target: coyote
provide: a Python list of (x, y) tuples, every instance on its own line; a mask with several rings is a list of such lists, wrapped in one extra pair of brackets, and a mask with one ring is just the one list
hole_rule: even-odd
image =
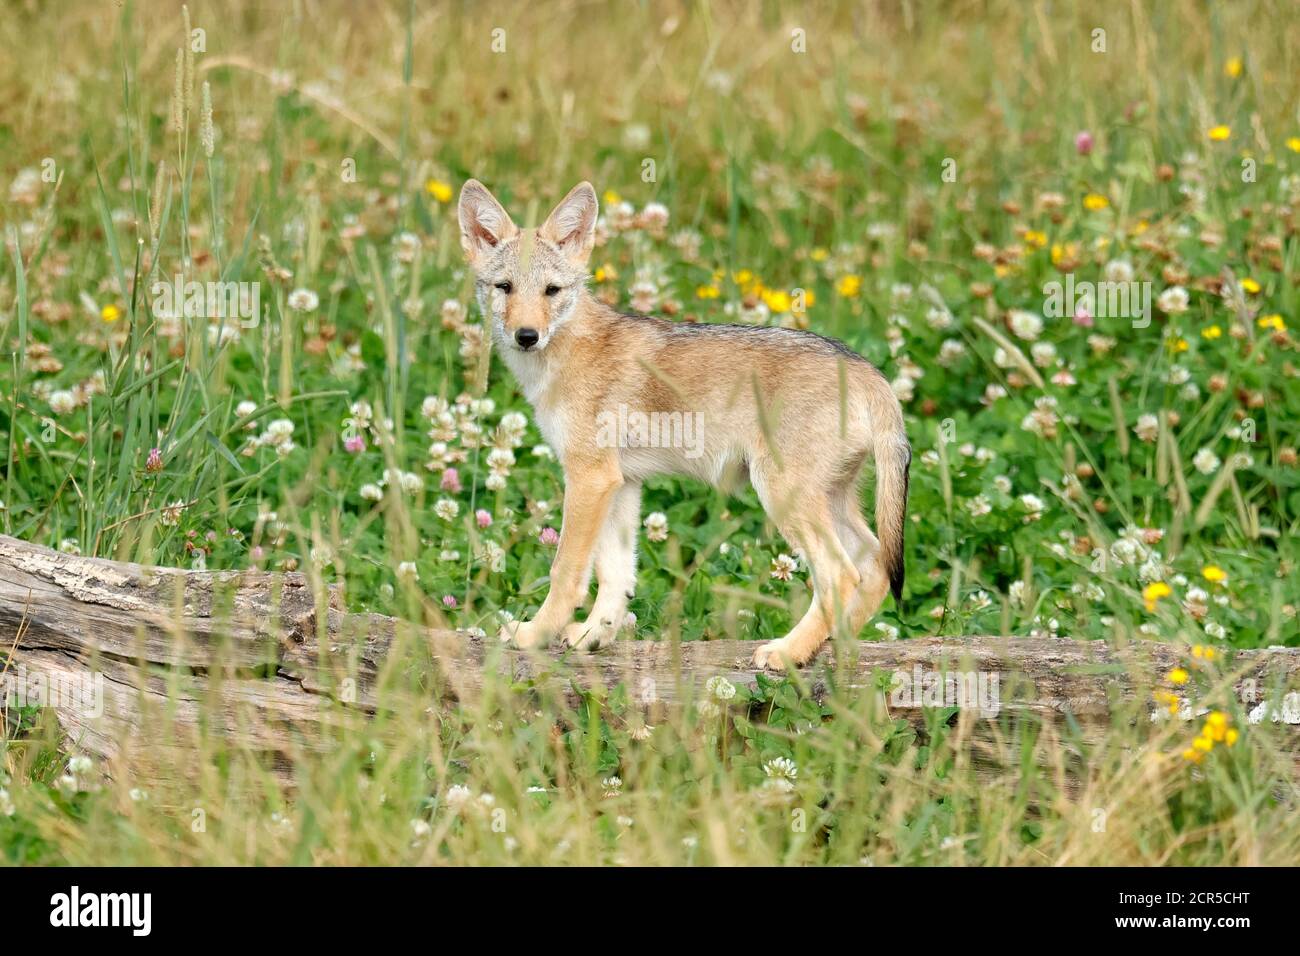
[[(778, 328), (686, 323), (620, 314), (591, 297), (586, 286), (598, 212), (597, 194), (587, 181), (574, 187), (540, 227), (520, 229), (483, 184), (470, 179), (461, 190), (458, 209), (462, 246), (475, 276), (477, 301), (501, 354), (535, 411), (537, 425), (563, 465), (565, 485), (561, 534), (546, 598), (532, 621), (508, 623), (499, 636), (523, 648), (540, 645), (559, 634), (569, 646), (591, 650), (614, 642), (634, 592), (642, 481), (655, 474), (688, 475), (730, 490), (747, 477), (780, 533), (811, 569), (814, 595), (807, 611), (788, 634), (755, 649), (754, 665), (778, 669), (807, 662), (835, 631), (855, 637), (891, 590), (899, 601), (904, 580), (903, 538), (911, 454), (899, 403), (881, 372), (841, 343), (812, 333)], [(700, 442), (695, 454), (636, 441), (611, 442), (598, 423), (623, 406), (646, 415), (682, 413), (700, 417)], [(879, 541), (861, 515), (858, 493), (860, 471), (869, 457), (876, 461), (875, 514)], [(593, 565), (599, 589), (587, 620), (574, 622), (573, 613), (586, 600)]]

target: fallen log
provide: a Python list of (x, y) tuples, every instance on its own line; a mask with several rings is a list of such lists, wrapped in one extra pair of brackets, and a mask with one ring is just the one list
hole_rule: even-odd
[[(755, 685), (751, 641), (624, 641), (594, 654), (512, 651), (462, 632), (426, 628), (381, 615), (346, 612), (335, 589), (314, 590), (303, 573), (215, 572), (160, 568), (75, 556), (0, 535), (0, 651), (9, 704), (24, 694), (53, 710), (69, 750), (101, 759), (110, 773), (129, 757), (132, 779), (177, 776), (195, 761), (186, 744), (201, 725), (234, 747), (264, 753), (271, 771), (289, 779), (294, 755), (331, 747), (330, 727), (383, 708), (383, 673), (399, 640), (413, 638), (426, 648), (436, 679), (429, 696), (468, 701), (509, 678), (572, 705), (587, 691), (625, 686), (634, 702), (660, 712), (699, 700), (713, 676), (743, 687)], [(998, 695), (993, 712), (968, 698), (961, 715), (962, 732), (974, 755), (992, 764), (1024, 726), (1055, 728), (1082, 746), (1100, 740), (1120, 712), (1129, 720), (1149, 720), (1158, 709), (1151, 696), (1170, 669), (1187, 661), (1187, 647), (1145, 640), (1115, 647), (1105, 641), (994, 637), (929, 638), (855, 645), (837, 667), (827, 654), (797, 677), (814, 696), (871, 693), (893, 701), (893, 712), (924, 733), (928, 718), (922, 676), (945, 673), (996, 675)], [(1300, 649), (1238, 651), (1220, 678), (1243, 701), (1278, 699), (1300, 686)], [(901, 672), (905, 703), (881, 690), (880, 672)], [(1300, 726), (1287, 726), (1285, 751), (1300, 755)]]

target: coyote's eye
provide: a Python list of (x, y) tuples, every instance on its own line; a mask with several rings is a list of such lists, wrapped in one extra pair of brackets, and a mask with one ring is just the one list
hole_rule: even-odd
[(548, 296), (552, 296), (556, 295), (560, 291), (560, 287), (556, 285), (553, 284), (546, 286), (545, 293)]
[(504, 281), (495, 284), (495, 288), (500, 290), (504, 293), (509, 295), (512, 290), (512, 283), (509, 281)]

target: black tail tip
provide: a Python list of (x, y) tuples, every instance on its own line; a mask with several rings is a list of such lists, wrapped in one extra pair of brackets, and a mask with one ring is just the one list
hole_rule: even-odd
[(902, 594), (904, 582), (904, 569), (901, 560), (891, 569), (890, 578), (890, 588), (897, 606), (901, 607)]

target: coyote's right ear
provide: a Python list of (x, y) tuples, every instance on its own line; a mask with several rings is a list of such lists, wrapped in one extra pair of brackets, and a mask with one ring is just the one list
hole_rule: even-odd
[(480, 182), (471, 178), (464, 184), (459, 198), (458, 213), (461, 235), (461, 245), (471, 265), (477, 266), (488, 251), (517, 234), (517, 228), (504, 208)]

